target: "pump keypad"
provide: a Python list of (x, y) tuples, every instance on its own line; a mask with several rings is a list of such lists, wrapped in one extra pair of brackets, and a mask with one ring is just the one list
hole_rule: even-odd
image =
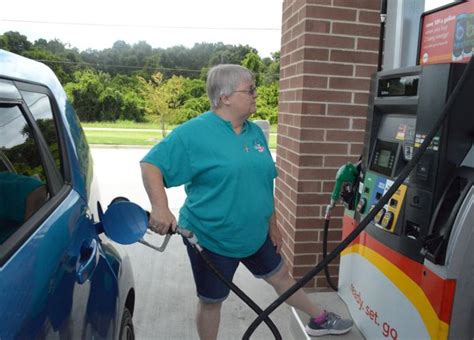
[(384, 229), (391, 230), (394, 217), (394, 213), (390, 211), (387, 211), (384, 215), (380, 224)]
[(392, 198), (391, 198), (389, 202), (390, 206), (390, 207), (397, 208), (398, 202), (396, 199)]
[(375, 215), (374, 220), (375, 223), (380, 224), (386, 211), (386, 210), (387, 209), (383, 208)]
[[(397, 229), (397, 221), (403, 207), (407, 190), (407, 186), (403, 183), (392, 196), (384, 207), (376, 215), (373, 219), (373, 223), (379, 228), (388, 232), (394, 233), (398, 233), (401, 231)], [(392, 180), (380, 175), (373, 173), (369, 171), (366, 175), (364, 183), (365, 188), (370, 190), (363, 190), (362, 195), (357, 208), (359, 212), (363, 216), (367, 214), (390, 188), (394, 184)]]

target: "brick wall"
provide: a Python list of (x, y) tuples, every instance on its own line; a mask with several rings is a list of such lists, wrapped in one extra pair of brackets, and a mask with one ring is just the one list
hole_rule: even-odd
[[(325, 207), (329, 202), (337, 169), (347, 161), (356, 161), (361, 153), (367, 108), (370, 77), (375, 71), (378, 58), (379, 16), (380, 0), (284, 0), (283, 5), (282, 33), (277, 160), (279, 176), (276, 182), (275, 202), (279, 226), (284, 234), (283, 254), (295, 279), (301, 277), (322, 259), (322, 235)], [(341, 240), (342, 215), (343, 209), (338, 207), (331, 222), (329, 251)], [(308, 285), (312, 287), (327, 287), (322, 273)], [(339, 264), (335, 263), (330, 266), (332, 276), (337, 277)]]

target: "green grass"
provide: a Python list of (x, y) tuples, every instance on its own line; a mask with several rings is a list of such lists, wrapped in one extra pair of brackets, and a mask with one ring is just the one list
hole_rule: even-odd
[(276, 149), (277, 139), (277, 135), (270, 135), (269, 141), (269, 145), (270, 149)]
[[(162, 137), (161, 132), (151, 131), (112, 131), (114, 130), (107, 131), (85, 130), (86, 137), (89, 144), (123, 145), (155, 145)], [(276, 135), (270, 135), (270, 149), (276, 149)]]
[[(114, 122), (81, 122), (82, 126), (88, 128), (88, 127), (99, 128), (111, 128), (132, 129), (161, 129), (161, 126), (159, 122), (137, 122), (125, 120), (119, 120)], [(275, 124), (270, 126), (270, 133), (277, 133), (277, 125)], [(169, 130), (173, 129), (176, 125), (168, 125), (165, 127)]]
[[(112, 122), (81, 122), (82, 127), (107, 128), (119, 128), (126, 129), (124, 128), (133, 129), (161, 129), (161, 125), (157, 122), (138, 122), (122, 120)], [(170, 126), (166, 125), (167, 129), (171, 129), (175, 126)]]
[(102, 131), (86, 130), (85, 133), (87, 140), (89, 144), (98, 144), (121, 145), (153, 145), (157, 143), (162, 137), (161, 132), (149, 131)]

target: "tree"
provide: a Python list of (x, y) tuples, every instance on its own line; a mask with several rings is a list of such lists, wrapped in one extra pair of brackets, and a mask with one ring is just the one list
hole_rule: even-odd
[(220, 64), (241, 64), (242, 61), (249, 52), (257, 53), (256, 49), (253, 48), (247, 45), (244, 46), (242, 45), (235, 46), (231, 45), (226, 45), (219, 43), (214, 54), (209, 62), (209, 66), (214, 66)]
[(276, 122), (277, 111), (279, 60), (279, 53), (274, 53), (271, 58), (260, 59), (257, 50), (247, 45), (227, 45), (223, 43), (197, 43), (191, 48), (176, 46), (164, 49), (154, 49), (144, 41), (131, 45), (122, 40), (116, 41), (111, 48), (100, 50), (88, 50), (81, 52), (58, 40), (37, 39), (33, 44), (24, 36), (17, 32), (6, 32), (0, 36), (0, 47), (5, 49), (45, 63), (54, 71), (63, 85), (79, 116), (84, 121), (95, 121), (125, 119), (141, 121), (153, 116), (159, 118), (164, 133), (166, 123), (181, 123), (194, 117), (209, 109), (209, 103), (206, 95), (205, 82), (208, 69), (214, 65), (223, 63), (242, 64), (255, 74), (259, 97), (257, 101), (258, 112), (256, 116)]
[(138, 78), (142, 85), (142, 93), (146, 99), (146, 110), (148, 114), (152, 115), (156, 115), (160, 117), (160, 123), (162, 131), (162, 136), (165, 137), (166, 135), (166, 125), (169, 114), (169, 110), (168, 103), (165, 93), (162, 89), (163, 83), (163, 74), (157, 71), (148, 81), (141, 77)]
[(119, 119), (121, 115), (121, 109), (123, 105), (123, 97), (120, 91), (112, 87), (106, 86), (102, 91), (99, 96), (99, 100), (101, 113), (101, 120), (110, 121), (114, 121)]
[(210, 104), (208, 98), (205, 96), (200, 96), (202, 97), (188, 99), (180, 109), (176, 111), (175, 115), (173, 117), (172, 123), (176, 124), (180, 124), (198, 116), (204, 112), (208, 111), (210, 108)]
[[(67, 50), (65, 45), (59, 40), (57, 39), (53, 39), (55, 40), (51, 40), (46, 43), (45, 49), (55, 54), (64, 54), (66, 51)], [(35, 44), (36, 46), (36, 41)]]
[(99, 121), (103, 120), (102, 107), (99, 99), (106, 86), (110, 79), (109, 75), (102, 72), (96, 72), (92, 70), (86, 70), (84, 71), (78, 71), (74, 73), (74, 81), (65, 85), (65, 90), (73, 104), (76, 112), (82, 121)]
[(263, 78), (262, 80), (263, 84), (269, 84), (279, 80), (280, 66), (280, 52), (276, 52), (272, 53), (272, 58), (266, 58), (263, 60), (264, 66), (263, 74)]
[(180, 75), (185, 76), (192, 77), (194, 72), (185, 70), (192, 70), (192, 57), (190, 53), (189, 49), (181, 45), (166, 49), (162, 52), (161, 57), (161, 65), (165, 68), (163, 71), (165, 78), (169, 78), (173, 75)]
[(127, 44), (125, 41), (119, 40), (113, 44), (112, 48), (105, 49), (100, 51), (94, 50), (87, 50), (81, 53), (81, 57), (86, 63), (95, 65), (96, 69), (109, 73), (113, 76), (121, 74), (133, 76), (138, 74), (147, 80), (159, 66), (160, 55), (151, 46), (144, 41), (140, 41), (133, 45)]
[(274, 81), (272, 84), (260, 86), (257, 90), (258, 92), (258, 96), (256, 102), (257, 109), (253, 116), (255, 118), (265, 119), (270, 121), (271, 124), (276, 124), (278, 116), (278, 95), (279, 89), (278, 82)]
[(121, 99), (120, 114), (118, 115), (118, 119), (140, 121), (144, 121), (145, 117), (145, 99), (140, 94), (142, 85), (136, 76), (132, 77), (121, 75), (117, 75), (112, 80), (109, 86), (115, 90), (120, 95)]
[(112, 79), (109, 74), (102, 72), (96, 72), (92, 70), (87, 70), (83, 71), (77, 71), (74, 75), (74, 81), (66, 84), (65, 89), (74, 106), (77, 113), (81, 120), (86, 121), (114, 121), (118, 119), (125, 119), (137, 121), (141, 121), (144, 119), (145, 103), (143, 99), (139, 97), (138, 93), (140, 92), (141, 84), (138, 80), (123, 76), (118, 76)]
[(32, 46), (31, 42), (29, 42), (26, 36), (19, 33), (19, 32), (10, 31), (4, 33), (0, 38), (0, 48), (4, 49), (11, 52), (18, 54), (23, 55), (23, 53), (29, 50)]
[(259, 86), (261, 82), (261, 74), (260, 74), (263, 69), (264, 65), (261, 59), (257, 54), (253, 52), (248, 52), (250, 53), (247, 53), (243, 60), (242, 59), (241, 65), (245, 67), (251, 71), (254, 74), (256, 86)]
[(181, 76), (174, 75), (164, 83), (161, 89), (162, 93), (164, 96), (171, 114), (182, 105), (187, 98), (187, 94), (185, 88), (184, 89), (185, 83), (185, 78)]

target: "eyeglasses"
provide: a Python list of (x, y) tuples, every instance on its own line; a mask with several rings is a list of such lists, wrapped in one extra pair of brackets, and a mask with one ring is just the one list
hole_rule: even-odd
[(245, 90), (240, 90), (234, 91), (231, 93), (238, 92), (247, 93), (248, 95), (253, 96), (257, 93), (257, 88), (255, 86), (251, 86), (249, 89)]

